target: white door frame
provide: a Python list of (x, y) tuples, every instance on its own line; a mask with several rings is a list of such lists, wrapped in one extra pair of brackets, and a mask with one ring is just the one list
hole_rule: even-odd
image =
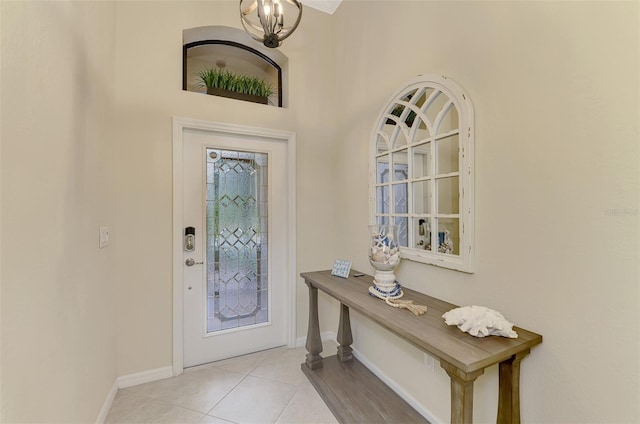
[(174, 117), (173, 122), (173, 278), (173, 376), (182, 374), (183, 370), (184, 341), (183, 292), (184, 288), (183, 273), (183, 148), (183, 136), (185, 128), (207, 131), (214, 135), (237, 135), (250, 138), (256, 138), (276, 142), (286, 143), (287, 147), (288, 214), (287, 239), (288, 243), (286, 279), (287, 285), (285, 302), (289, 305), (286, 323), (289, 347), (295, 347), (297, 331), (296, 326), (296, 180), (296, 144), (295, 133), (291, 132), (239, 125)]

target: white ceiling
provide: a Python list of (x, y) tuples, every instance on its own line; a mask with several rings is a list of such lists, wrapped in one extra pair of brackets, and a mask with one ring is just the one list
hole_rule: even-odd
[(342, 0), (300, 0), (304, 5), (329, 14), (333, 14), (341, 4)]

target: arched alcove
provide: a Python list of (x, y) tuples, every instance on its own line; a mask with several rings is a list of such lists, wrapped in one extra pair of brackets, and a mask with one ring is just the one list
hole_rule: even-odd
[[(183, 30), (183, 90), (187, 91), (214, 94), (220, 96), (229, 97), (281, 107), (287, 107), (288, 62), (287, 56), (276, 50), (269, 49), (257, 43), (245, 32), (239, 29), (221, 26), (208, 26)], [(261, 88), (265, 86), (272, 89), (271, 94), (258, 99), (226, 90), (216, 90), (218, 84), (224, 87), (233, 86), (238, 79), (241, 84), (248, 85), (262, 94)], [(204, 71), (211, 80), (205, 84), (201, 75)]]

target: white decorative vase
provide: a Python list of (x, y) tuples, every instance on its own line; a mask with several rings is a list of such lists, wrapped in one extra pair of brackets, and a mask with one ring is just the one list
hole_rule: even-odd
[(400, 262), (400, 254), (398, 242), (398, 233), (399, 227), (396, 225), (369, 225), (370, 232), (369, 257), (370, 263), (375, 270), (374, 281), (374, 289), (382, 295), (393, 296), (398, 288), (394, 274), (394, 270)]

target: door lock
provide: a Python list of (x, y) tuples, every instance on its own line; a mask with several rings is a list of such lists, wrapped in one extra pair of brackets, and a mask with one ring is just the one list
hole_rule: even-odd
[(195, 249), (195, 228), (190, 226), (185, 228), (184, 249), (185, 251), (190, 252), (194, 251)]
[(188, 258), (185, 262), (186, 266), (190, 266), (188, 267), (198, 264), (203, 264), (203, 262), (197, 262), (192, 258)]

